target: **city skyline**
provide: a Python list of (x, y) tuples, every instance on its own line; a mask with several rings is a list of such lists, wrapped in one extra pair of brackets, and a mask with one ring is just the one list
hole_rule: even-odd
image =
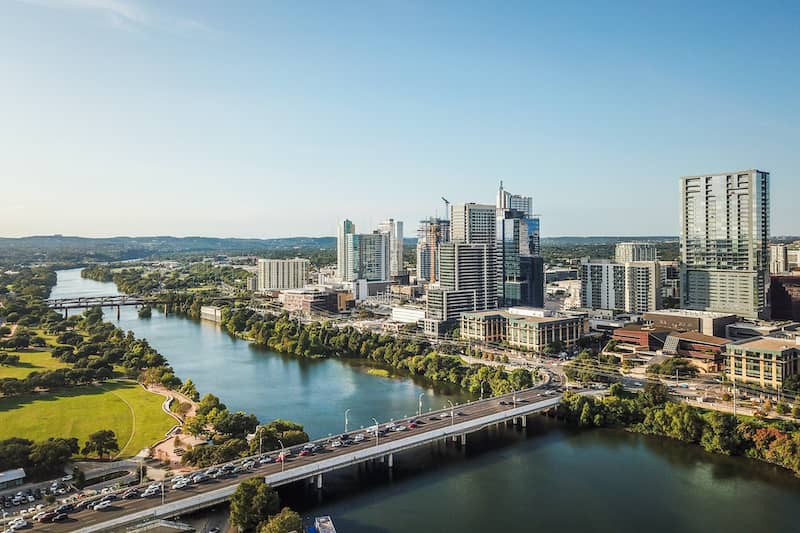
[[(792, 203), (800, 194), (798, 139), (800, 74), (790, 66), (800, 51), (796, 27), (799, 6), (774, 4), (771, 8), (740, 3), (673, 4), (661, 7), (622, 1), (595, 13), (589, 4), (562, 7), (536, 3), (464, 8), (458, 4), (338, 4), (243, 4), (224, 8), (207, 1), (187, 5), (131, 0), (15, 0), (0, 5), (0, 46), (16, 52), (0, 58), (6, 81), (0, 89), (3, 194), (2, 237), (59, 234), (89, 236), (201, 235), (231, 237), (329, 236), (344, 216), (372, 228), (389, 215), (410, 224), (445, 211), (440, 201), (491, 203), (499, 180), (515, 193), (533, 196), (543, 236), (678, 235), (680, 199), (676, 180), (681, 176), (759, 168), (772, 174), (772, 235), (800, 234)], [(734, 39), (727, 28), (740, 26), (746, 20), (752, 39)]]

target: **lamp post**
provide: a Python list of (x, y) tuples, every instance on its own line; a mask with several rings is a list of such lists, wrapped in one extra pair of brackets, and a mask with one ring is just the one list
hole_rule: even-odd
[(286, 457), (285, 452), (285, 448), (281, 440), (278, 440), (278, 442), (281, 447), (281, 472), (283, 472), (285, 468)]
[(348, 433), (348, 424), (349, 422), (348, 415), (351, 410), (349, 408), (345, 410), (344, 415), (344, 433)]
[(454, 407), (455, 407), (452, 401), (450, 400), (448, 400), (449, 405), (450, 403), (451, 408), (451, 412), (450, 416), (451, 422), (451, 426), (454, 425)]
[(378, 446), (379, 442), (379, 424), (376, 418), (373, 417), (372, 419), (375, 423), (375, 432), (376, 442), (376, 446)]
[(516, 407), (516, 389), (512, 389), (513, 391), (512, 398), (513, 406)]
[(426, 394), (423, 392), (419, 394), (418, 399), (418, 417), (422, 416), (421, 415), (422, 409), (422, 404), (423, 396)]

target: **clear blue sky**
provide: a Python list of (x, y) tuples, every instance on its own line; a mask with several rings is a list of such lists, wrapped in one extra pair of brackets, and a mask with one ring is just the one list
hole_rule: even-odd
[(404, 220), (409, 234), (420, 218), (443, 210), (441, 200), (491, 202), (500, 178), (509, 191), (533, 195), (545, 236), (678, 234), (678, 176), (757, 167), (772, 172), (773, 234), (800, 233), (800, 2), (504, 2), (379, 0), (361, 2), (101, 0), (4, 0), (0, 7), (0, 233), (5, 236), (58, 233), (93, 236), (162, 234), (258, 237), (334, 234), (337, 219), (349, 217), (364, 231), (386, 216)]

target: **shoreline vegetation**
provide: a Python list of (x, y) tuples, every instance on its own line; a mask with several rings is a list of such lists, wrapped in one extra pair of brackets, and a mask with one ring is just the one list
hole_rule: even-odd
[[(598, 399), (566, 392), (556, 412), (557, 418), (578, 426), (613, 428), (672, 439), (701, 446), (708, 452), (750, 458), (777, 465), (800, 476), (800, 430), (794, 422), (772, 421), (705, 410), (671, 401), (667, 389), (652, 383), (641, 394), (626, 392), (618, 382), (611, 385), (608, 396)], [(263, 316), (249, 309), (224, 306), (221, 327), (230, 334), (281, 353), (302, 357), (337, 357), (367, 360), (405, 371), (410, 375), (455, 384), (472, 393), (479, 393), (482, 380), (489, 384), (494, 395), (532, 384), (535, 377), (527, 371), (506, 372), (503, 368), (464, 364), (458, 357), (440, 355), (425, 341), (406, 341), (390, 336), (358, 331), (351, 327), (338, 328), (326, 322), (304, 324), (288, 315)], [(83, 270), (86, 278), (115, 282), (121, 291), (134, 294), (153, 285), (141, 269), (113, 270), (106, 265)], [(169, 311), (199, 320), (202, 293), (172, 292), (169, 296)], [(373, 375), (392, 374), (387, 369), (367, 369)], [(182, 279), (190, 286), (204, 280), (193, 280)]]

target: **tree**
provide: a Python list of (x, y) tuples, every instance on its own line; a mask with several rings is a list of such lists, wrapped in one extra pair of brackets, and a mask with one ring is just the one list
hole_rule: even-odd
[(783, 402), (780, 402), (776, 404), (775, 409), (777, 413), (781, 415), (785, 415), (789, 413), (789, 407), (787, 403)]
[(264, 481), (263, 477), (255, 477), (243, 481), (231, 497), (230, 506), (230, 521), (243, 532), (255, 532), (260, 524), (268, 519), (270, 515), (276, 515), (280, 508), (280, 498), (276, 491)]
[(89, 437), (81, 453), (85, 455), (95, 453), (101, 458), (105, 455), (111, 452), (118, 452), (120, 448), (115, 433), (111, 430), (100, 430), (89, 435)]
[(299, 514), (285, 506), (279, 513), (269, 518), (268, 522), (261, 525), (258, 533), (284, 533), (299, 532), (303, 531), (303, 527), (302, 520)]

